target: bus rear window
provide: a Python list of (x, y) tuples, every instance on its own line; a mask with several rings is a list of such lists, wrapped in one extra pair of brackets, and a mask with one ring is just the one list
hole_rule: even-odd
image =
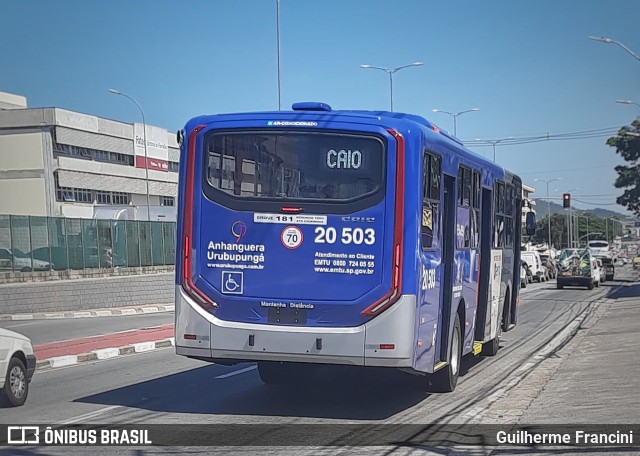
[(262, 198), (347, 201), (373, 194), (383, 187), (384, 177), (384, 143), (376, 137), (335, 133), (285, 132), (243, 132), (215, 132), (206, 138), (207, 166), (207, 181), (211, 187), (237, 198)]

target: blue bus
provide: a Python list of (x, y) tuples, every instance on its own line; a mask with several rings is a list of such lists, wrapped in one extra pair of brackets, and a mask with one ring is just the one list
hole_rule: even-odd
[[(397, 368), (427, 377), (429, 391), (453, 391), (459, 377), (461, 358), (470, 353), (496, 355), (501, 334), (516, 325), (519, 288), (522, 203), (522, 179), (466, 148), (455, 138), (422, 117), (392, 112), (334, 111), (326, 103), (294, 103), (292, 111), (212, 115), (193, 118), (178, 134), (181, 151), (179, 187), (175, 342), (178, 355), (227, 365), (257, 361), (259, 375), (265, 384), (291, 381), (301, 369), (326, 364)], [(532, 234), (536, 222), (530, 214), (525, 230)]]

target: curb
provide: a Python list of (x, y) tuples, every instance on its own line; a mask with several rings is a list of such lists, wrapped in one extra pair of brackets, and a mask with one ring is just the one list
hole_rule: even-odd
[(89, 352), (76, 355), (65, 355), (37, 361), (36, 366), (36, 372), (88, 362), (102, 360), (130, 354), (139, 353), (175, 346), (175, 337), (154, 341), (137, 343), (120, 347), (100, 349)]
[(119, 308), (113, 309), (67, 312), (55, 312), (27, 314), (0, 315), (0, 321), (38, 320), (49, 319), (89, 318), (111, 316), (117, 316), (166, 312), (170, 312), (174, 311), (175, 307), (172, 303), (171, 305), (141, 306), (142, 307)]

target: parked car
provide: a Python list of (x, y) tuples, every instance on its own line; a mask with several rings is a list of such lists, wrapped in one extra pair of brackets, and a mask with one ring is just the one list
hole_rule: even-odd
[(30, 255), (28, 255), (17, 249), (12, 249), (0, 248), (0, 270), (10, 270), (26, 272), (29, 271), (48, 270), (53, 269), (53, 265), (50, 262), (37, 259), (32, 260)]
[(24, 404), (27, 398), (29, 390), (29, 384), (35, 371), (36, 365), (36, 359), (31, 341), (29, 338), (23, 335), (0, 327), (0, 391), (10, 406), (20, 406)]
[(634, 257), (632, 262), (634, 271), (636, 269), (640, 269), (640, 256), (635, 256), (637, 257)]
[(590, 290), (599, 285), (600, 281), (600, 274), (596, 259), (592, 255), (589, 249), (562, 249), (558, 260), (559, 272), (557, 279), (557, 288), (561, 289), (566, 285), (586, 286)]
[(546, 267), (543, 266), (540, 256), (537, 252), (531, 252), (527, 251), (521, 253), (521, 259), (527, 263), (532, 273), (533, 277), (536, 281), (541, 282), (548, 280), (548, 273)]

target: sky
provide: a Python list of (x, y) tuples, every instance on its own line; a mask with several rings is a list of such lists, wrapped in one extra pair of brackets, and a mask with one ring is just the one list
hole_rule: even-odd
[[(83, 0), (59, 0), (55, 2), (1, 0), (0, 50), (3, 60), (0, 76), (0, 91), (26, 96), (30, 107), (58, 107), (130, 123), (141, 121), (137, 107), (127, 99), (107, 92), (112, 87), (133, 96), (143, 107), (147, 123), (175, 131), (196, 115), (278, 109), (278, 41), (280, 45), (280, 98), (283, 111), (297, 101), (322, 101), (337, 109), (389, 110), (390, 100), (389, 77), (384, 71), (360, 68), (361, 63), (390, 69), (418, 61), (424, 65), (402, 69), (393, 75), (393, 110), (420, 115), (453, 133), (453, 117), (432, 109), (458, 112), (474, 108), (480, 109), (457, 116), (457, 135), (471, 149), (493, 159), (493, 147), (482, 140), (514, 139), (496, 145), (496, 162), (522, 176), (525, 183), (537, 189), (533, 197), (547, 197), (547, 180), (561, 178), (548, 184), (551, 201), (560, 202), (562, 193), (571, 190), (573, 205), (581, 209), (603, 208), (628, 213), (614, 202), (621, 191), (613, 186), (616, 165), (625, 163), (605, 141), (640, 115), (640, 106), (615, 103), (618, 98), (640, 102), (640, 62), (620, 46), (589, 40), (588, 36), (610, 37), (640, 55), (640, 0), (521, 1), (505, 0), (279, 0), (280, 39), (277, 32), (277, 0), (153, 0), (88, 2)], [(523, 138), (568, 135), (593, 137), (514, 144)]]

